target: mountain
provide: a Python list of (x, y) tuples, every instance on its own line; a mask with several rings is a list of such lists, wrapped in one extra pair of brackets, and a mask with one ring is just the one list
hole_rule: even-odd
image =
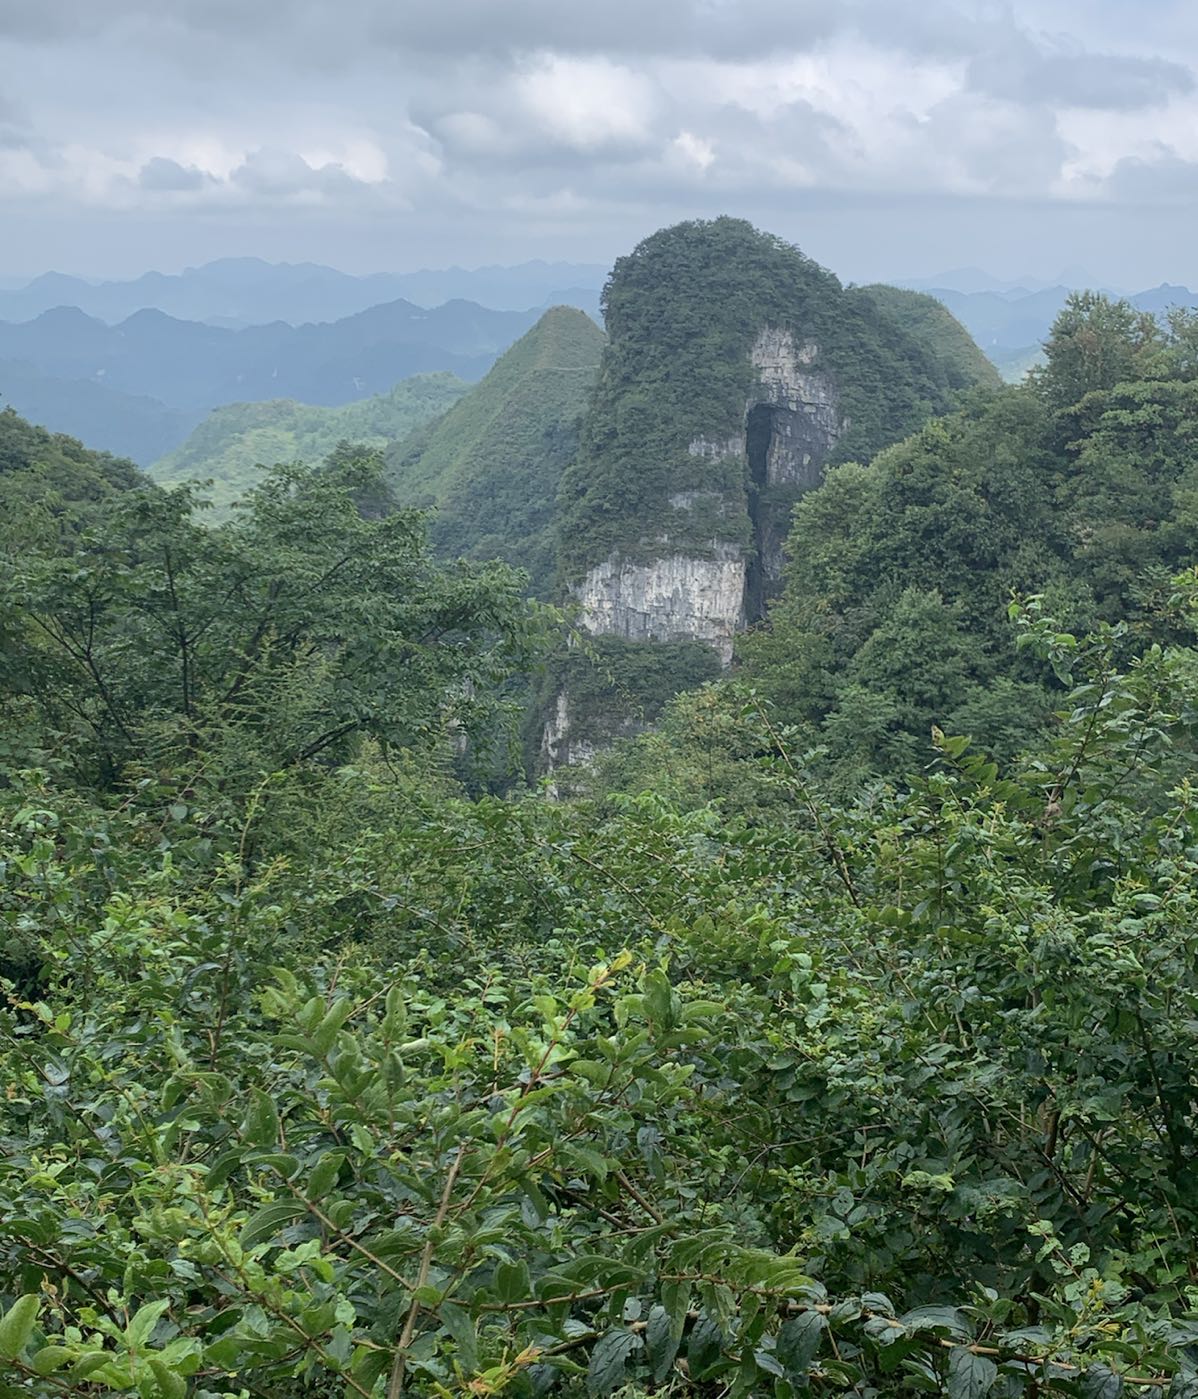
[[(177, 446), (206, 413), (223, 404), (288, 398), (332, 407), (386, 392), (397, 382), (419, 374), (450, 372), (469, 382), (481, 378), (499, 354), (537, 320), (537, 312), (498, 312), (459, 299), (428, 311), (407, 301), (386, 302), (339, 321), (294, 327), (281, 322), (235, 330), (175, 319), (156, 310), (142, 310), (114, 327), (73, 307), (51, 310), (26, 323), (0, 323), (0, 360), (9, 361), (7, 377), (22, 388), (12, 401), (34, 413), (50, 428), (85, 430), (90, 441), (127, 451), (145, 465)], [(127, 398), (96, 394), (95, 387), (154, 403), (129, 404)]]
[(106, 385), (103, 380), (65, 378), (47, 374), (25, 361), (0, 359), (0, 401), (33, 422), (51, 425), (55, 431), (85, 441), (97, 449), (146, 464), (170, 449), (192, 429), (198, 417), (197, 413), (173, 409), (149, 396), (126, 393)]
[(275, 264), (255, 258), (226, 258), (173, 275), (151, 272), (132, 280), (94, 282), (51, 271), (20, 287), (0, 289), (0, 320), (25, 321), (61, 306), (72, 306), (99, 320), (115, 324), (144, 309), (159, 310), (179, 319), (238, 326), (282, 321), (292, 325), (342, 319), (384, 302), (406, 299), (426, 309), (451, 300), (468, 299), (498, 310), (523, 310), (555, 300), (575, 304), (575, 295), (587, 310), (602, 286), (605, 269), (597, 265), (534, 261), (515, 266), (353, 276), (319, 264)]
[(938, 312), (897, 292), (850, 288), (790, 245), (739, 220), (725, 218), (662, 229), (617, 263), (606, 290), (608, 341), (577, 455), (562, 477), (559, 495), (559, 572), (602, 665), (575, 649), (562, 659), (548, 703), (541, 755), (549, 767), (576, 760), (658, 709), (672, 693), (712, 674), (731, 659), (734, 635), (761, 619), (781, 576), (783, 542), (794, 502), (822, 481), (825, 465), (869, 457), (955, 403), (956, 390), (985, 376), (974, 346)]
[(178, 448), (153, 463), (148, 473), (162, 484), (211, 479), (213, 485), (207, 493), (219, 515), (256, 482), (263, 466), (300, 461), (311, 464), (321, 461), (343, 440), (383, 449), (423, 423), (442, 414), (467, 391), (467, 384), (447, 373), (415, 376), (399, 383), (387, 393), (339, 407), (319, 407), (284, 399), (226, 405), (215, 410)]
[(958, 319), (936, 297), (921, 292), (873, 283), (854, 291), (869, 298), (878, 309), (894, 317), (904, 329), (916, 339), (933, 358), (945, 383), (956, 390), (973, 386), (996, 387), (1001, 382), (999, 372)]
[(1053, 322), (1070, 294), (1070, 288), (1060, 285), (1020, 295), (995, 292), (960, 293), (947, 289), (932, 289), (931, 294), (941, 301), (966, 328), (987, 354), (1038, 344), (1046, 337)]
[[(966, 292), (947, 287), (929, 288), (930, 294), (944, 304), (971, 334), (1007, 379), (1018, 378), (1038, 356), (1039, 348), (1072, 290), (1085, 282), (1062, 283), (1033, 290), (1005, 288)], [(1166, 284), (1131, 295), (1127, 298), (1136, 308), (1161, 316), (1174, 307), (1198, 309), (1198, 294), (1183, 286)]]
[(559, 306), (546, 312), (532, 329), (497, 361), (489, 374), (442, 417), (388, 452), (390, 482), (401, 501), (437, 507), (429, 528), (434, 548), (440, 555), (504, 559), (528, 570), (533, 592), (546, 597), (551, 589), (555, 563), (553, 531), (554, 502), (561, 473), (577, 449), (579, 423), (589, 403), (605, 341), (604, 334), (587, 314)]

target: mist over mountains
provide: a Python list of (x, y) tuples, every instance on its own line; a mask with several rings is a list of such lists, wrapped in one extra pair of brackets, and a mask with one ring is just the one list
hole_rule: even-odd
[[(47, 426), (148, 466), (176, 449), (211, 411), (230, 405), (287, 400), (303, 405), (336, 407), (382, 395), (413, 375), (444, 373), (477, 383), (501, 354), (530, 329), (548, 305), (574, 306), (597, 319), (606, 269), (599, 264), (529, 261), (518, 265), (353, 275), (316, 263), (272, 263), (256, 258), (226, 258), (170, 275), (152, 271), (132, 280), (94, 281), (50, 271), (22, 286), (0, 281), (0, 402)], [(1017, 380), (1039, 357), (1041, 343), (1071, 290), (1094, 282), (1083, 269), (1068, 269), (1054, 285), (1029, 278), (1006, 282), (974, 267), (897, 284), (932, 294), (962, 323), (1006, 379)], [(1172, 306), (1198, 306), (1198, 295), (1186, 287), (1164, 284), (1129, 297), (1138, 308), (1162, 314)]]
[(153, 271), (131, 280), (94, 281), (51, 271), (21, 286), (0, 280), (0, 321), (25, 321), (62, 306), (75, 307), (94, 318), (114, 324), (148, 308), (178, 318), (234, 327), (282, 321), (294, 326), (343, 319), (383, 303), (405, 300), (427, 310), (453, 300), (469, 300), (495, 310), (519, 311), (555, 304), (574, 305), (589, 312), (597, 311), (598, 297), (607, 269), (602, 265), (536, 261), (518, 265), (353, 275), (317, 263), (276, 263), (250, 257), (221, 259), (171, 275)]

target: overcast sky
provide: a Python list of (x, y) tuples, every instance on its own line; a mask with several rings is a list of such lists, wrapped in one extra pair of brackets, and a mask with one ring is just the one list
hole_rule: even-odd
[(848, 279), (917, 276), (972, 263), (1003, 276), (1085, 267), (1102, 281), (1132, 289), (1166, 280), (1198, 283), (1198, 5), (1192, 0), (421, 0), (0, 0), (0, 276), (47, 270), (123, 276), (238, 254), (324, 261), (356, 272), (550, 258), (608, 261), (658, 226), (684, 218), (734, 212), (787, 237)]

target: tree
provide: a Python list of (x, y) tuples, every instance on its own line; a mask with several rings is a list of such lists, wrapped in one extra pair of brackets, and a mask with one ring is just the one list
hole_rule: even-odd
[(1045, 346), (1047, 364), (1035, 373), (1035, 382), (1050, 408), (1059, 411), (1079, 402), (1089, 393), (1142, 377), (1147, 362), (1163, 341), (1158, 323), (1150, 313), (1137, 311), (1127, 300), (1112, 300), (1099, 292), (1073, 292), (1055, 321)]
[[(42, 745), (66, 754), (81, 779), (111, 787), (138, 775), (243, 790), (269, 773), (343, 761), (368, 737), (389, 752), (437, 745), (453, 730), (464, 737), (483, 728), (495, 714), (502, 680), (528, 657), (535, 625), (519, 573), (500, 565), (438, 567), (431, 561), (419, 513), (378, 509), (377, 463), (351, 452), (338, 454), (328, 468), (280, 467), (254, 493), (240, 518), (212, 530), (196, 521), (190, 489), (133, 491), (107, 503), (68, 556), (49, 551), (17, 556), (0, 587), (0, 630), (8, 641), (0, 668), (0, 694), (37, 715)], [(372, 518), (364, 518), (357, 502), (370, 498)]]

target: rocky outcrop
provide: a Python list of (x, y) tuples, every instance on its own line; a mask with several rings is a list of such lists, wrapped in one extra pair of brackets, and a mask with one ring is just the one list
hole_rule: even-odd
[(808, 488), (818, 484), (825, 464), (844, 429), (835, 382), (817, 367), (821, 352), (815, 340), (797, 342), (791, 330), (769, 327), (761, 329), (749, 354), (756, 373), (755, 400), (746, 406), (746, 452), (753, 451), (752, 432), (756, 415), (768, 412), (769, 439), (765, 446), (763, 485)]
[(731, 660), (734, 634), (743, 627), (746, 559), (740, 546), (713, 542), (710, 558), (674, 553), (645, 564), (614, 555), (590, 570), (574, 594), (580, 604), (582, 625), (591, 635), (609, 635), (635, 642), (664, 642), (689, 639), (705, 642), (715, 649), (725, 665)]
[[(568, 693), (564, 688), (557, 695), (552, 712), (547, 717), (543, 728), (540, 749), (540, 764), (543, 770), (550, 772), (572, 765), (585, 766), (593, 760), (597, 750), (595, 744), (577, 735), (571, 722), (571, 707)], [(559, 789), (555, 788), (553, 795), (560, 795)]]

